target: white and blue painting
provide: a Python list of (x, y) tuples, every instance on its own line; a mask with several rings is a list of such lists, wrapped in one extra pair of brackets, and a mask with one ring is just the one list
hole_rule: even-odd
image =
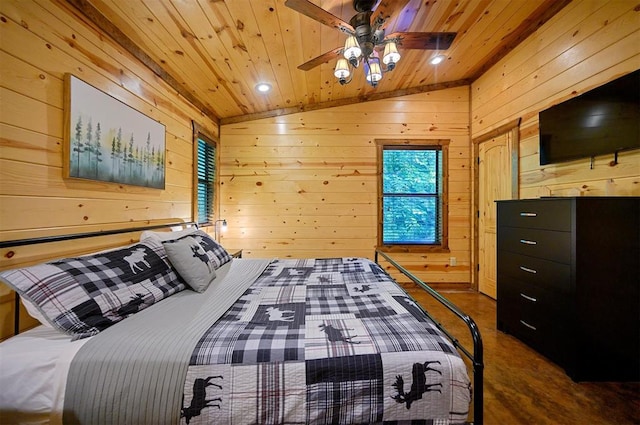
[(68, 149), (69, 159), (68, 173), (69, 177), (95, 180), (162, 189), (165, 187), (165, 126), (123, 103), (86, 83), (74, 76), (69, 75), (70, 103)]

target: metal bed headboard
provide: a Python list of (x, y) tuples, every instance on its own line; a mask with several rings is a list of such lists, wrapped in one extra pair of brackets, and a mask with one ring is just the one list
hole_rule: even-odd
[[(5, 241), (0, 241), (0, 249), (4, 248), (47, 243), (87, 238), (120, 234), (178, 226), (189, 227), (193, 226), (198, 227), (196, 222), (191, 221), (189, 222), (177, 222), (147, 226), (99, 231), (62, 235), (29, 238)], [(16, 291), (15, 300), (14, 323), (14, 335), (19, 334), (20, 298)]]
[(481, 425), (483, 422), (483, 375), (484, 365), (482, 340), (478, 326), (472, 318), (428, 285), (415, 276), (382, 251), (376, 249), (375, 254), (375, 262), (379, 265), (378, 256), (380, 255), (402, 273), (418, 285), (466, 324), (470, 331), (473, 342), (473, 354), (467, 349), (436, 320), (424, 309), (416, 301), (416, 304), (451, 341), (458, 350), (470, 360), (473, 366), (474, 388), (473, 387), (474, 425)]

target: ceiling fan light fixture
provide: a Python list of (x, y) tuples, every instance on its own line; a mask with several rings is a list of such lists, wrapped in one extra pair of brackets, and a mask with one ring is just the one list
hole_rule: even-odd
[[(347, 36), (343, 47), (337, 47), (303, 63), (297, 67), (305, 72), (326, 63), (332, 58), (339, 59), (342, 55), (344, 59), (339, 61), (334, 69), (334, 74), (341, 84), (348, 84), (353, 78), (356, 69), (362, 61), (366, 79), (374, 88), (383, 77), (383, 73), (394, 70), (401, 56), (398, 50), (398, 44), (404, 49), (425, 50), (435, 52), (448, 50), (458, 33), (452, 32), (429, 32), (401, 31), (386, 35), (387, 25), (391, 22), (395, 26), (409, 27), (415, 15), (412, 11), (404, 10), (410, 0), (351, 0), (356, 13), (348, 22), (317, 5), (322, 0), (286, 0), (284, 5), (324, 25), (337, 29)], [(406, 17), (393, 18), (393, 15), (407, 13)], [(441, 61), (447, 57), (436, 57), (436, 61)]]
[(392, 71), (395, 67), (395, 66), (401, 57), (397, 49), (397, 45), (394, 41), (390, 41), (385, 44), (383, 56), (383, 63), (387, 66), (387, 70)]

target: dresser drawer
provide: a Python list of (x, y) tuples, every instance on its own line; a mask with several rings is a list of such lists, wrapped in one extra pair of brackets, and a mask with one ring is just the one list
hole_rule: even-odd
[(562, 315), (563, 310), (566, 299), (562, 294), (552, 292), (531, 284), (498, 273), (497, 295), (499, 302), (497, 308), (499, 322), (507, 323), (505, 327), (513, 330), (524, 326), (531, 330), (539, 329), (548, 326), (549, 322)]
[(554, 293), (530, 284), (499, 275), (498, 280), (498, 329), (511, 334), (559, 364), (564, 364), (563, 352), (566, 341), (567, 330), (570, 326), (569, 314), (570, 304), (566, 297), (561, 294)]
[(530, 256), (551, 260), (556, 262), (569, 264), (571, 260), (571, 233), (568, 232), (500, 226), (497, 230), (497, 241), (499, 250), (508, 251)]
[(501, 274), (528, 283), (555, 291), (559, 291), (567, 293), (571, 291), (571, 269), (570, 265), (528, 256), (506, 251), (498, 250), (497, 271), (499, 275)]
[(565, 231), (571, 231), (572, 205), (572, 200), (566, 199), (548, 199), (544, 200), (537, 199), (533, 200), (505, 201), (497, 201), (497, 221), (500, 226), (532, 228), (541, 229)]
[(564, 294), (553, 291), (522, 281), (498, 273), (498, 297), (500, 301), (504, 301), (515, 307), (520, 312), (527, 312), (530, 318), (537, 310), (545, 311), (545, 316), (549, 316), (554, 317), (562, 315), (565, 310), (569, 308), (568, 296)]
[(560, 328), (556, 327), (549, 321), (536, 322), (535, 320), (524, 317), (518, 321), (517, 326), (511, 334), (524, 342), (532, 348), (558, 364), (564, 367), (566, 361), (564, 352), (566, 343)]

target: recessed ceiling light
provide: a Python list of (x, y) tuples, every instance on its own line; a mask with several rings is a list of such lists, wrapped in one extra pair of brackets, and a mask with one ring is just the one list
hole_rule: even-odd
[(433, 65), (436, 65), (444, 61), (446, 57), (443, 55), (437, 55), (430, 59), (430, 63)]
[(266, 93), (270, 91), (271, 89), (272, 88), (270, 84), (266, 83), (260, 83), (255, 86), (255, 87), (258, 92), (262, 93)]

